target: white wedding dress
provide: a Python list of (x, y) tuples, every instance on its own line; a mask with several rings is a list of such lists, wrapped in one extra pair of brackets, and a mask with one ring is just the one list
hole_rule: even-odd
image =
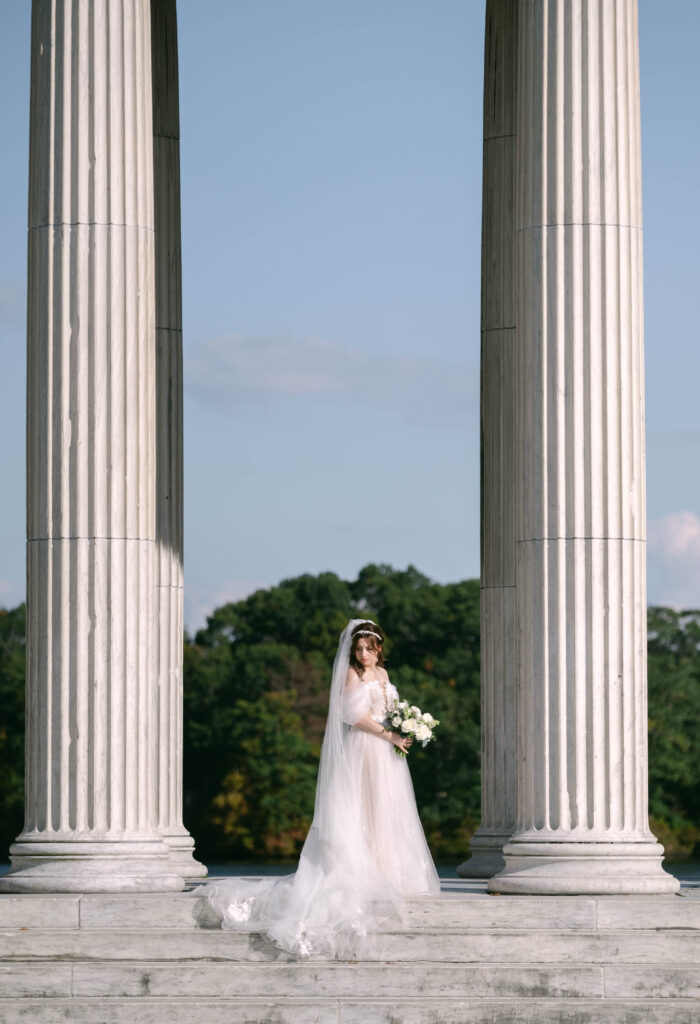
[(360, 682), (350, 689), (345, 685), (351, 630), (359, 620), (353, 620), (342, 634), (334, 667), (327, 726), (320, 762), (314, 816), (295, 874), (278, 878), (248, 879), (240, 877), (217, 879), (193, 891), (205, 894), (222, 919), (223, 928), (259, 933), (296, 956), (354, 956), (388, 919), (399, 918), (405, 896), (439, 894), (440, 884), (419, 819), (407, 761), (387, 740), (352, 726), (367, 713), (380, 723), (398, 692), (392, 684), (375, 679)]
[[(359, 729), (349, 728), (347, 742), (350, 760), (356, 767), (356, 777), (360, 792), (361, 830), (373, 860), (387, 880), (403, 895), (438, 893), (440, 889), (437, 873), (429, 851), (417, 810), (407, 757), (400, 756), (392, 743)], [(345, 693), (343, 703), (343, 719), (350, 726), (368, 712), (376, 722), (383, 722), (394, 700), (398, 700), (398, 693), (393, 684), (372, 679)]]

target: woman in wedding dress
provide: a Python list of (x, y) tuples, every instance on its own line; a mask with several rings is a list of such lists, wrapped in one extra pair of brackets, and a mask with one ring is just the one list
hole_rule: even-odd
[(383, 666), (381, 629), (371, 620), (352, 620), (341, 634), (333, 669), (328, 715), (319, 768), (314, 815), (295, 873), (281, 878), (254, 880), (237, 877), (213, 881), (194, 891), (205, 895), (221, 916), (223, 928), (263, 934), (283, 949), (300, 956), (353, 956), (361, 943), (387, 920), (399, 916), (404, 896), (440, 893), (439, 881), (419, 819), (407, 762), (394, 748), (407, 753), (412, 740), (383, 726), (388, 711), (398, 695)]

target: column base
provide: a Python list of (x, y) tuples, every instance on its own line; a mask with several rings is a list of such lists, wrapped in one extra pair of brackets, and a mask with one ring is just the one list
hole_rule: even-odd
[(512, 828), (507, 830), (485, 829), (480, 828), (475, 832), (470, 841), (469, 846), (471, 857), (457, 867), (457, 876), (464, 878), (490, 878), (504, 869), (505, 863), (503, 852), (504, 845), (509, 841), (513, 832)]
[(163, 842), (168, 846), (170, 853), (168, 862), (171, 870), (182, 877), (186, 882), (193, 881), (198, 881), (208, 876), (208, 868), (194, 858), (194, 840), (184, 826), (168, 829), (159, 827), (159, 834)]
[(11, 871), (0, 878), (0, 893), (101, 893), (181, 891), (185, 886), (184, 878), (170, 865), (167, 845), (157, 839), (145, 838), (101, 839), (90, 840), (83, 835), (78, 839), (57, 838), (55, 832), (49, 840), (41, 833), (21, 835), (10, 848)]
[(609, 894), (667, 894), (679, 891), (679, 881), (662, 869), (663, 848), (654, 838), (586, 841), (555, 841), (550, 833), (548, 840), (535, 840), (530, 835), (519, 839), (515, 837), (503, 848), (506, 866), (502, 872), (489, 880), (487, 888), (491, 893), (506, 894), (590, 895)]

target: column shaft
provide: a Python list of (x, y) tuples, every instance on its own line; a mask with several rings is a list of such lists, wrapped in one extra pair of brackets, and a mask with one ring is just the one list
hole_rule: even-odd
[(193, 857), (194, 842), (182, 823), (183, 637), (183, 405), (180, 196), (178, 69), (176, 0), (151, 0), (151, 21), (155, 221), (156, 427), (156, 584), (158, 736), (156, 774), (156, 811), (159, 833), (171, 850), (170, 858), (174, 871), (186, 878), (201, 878), (208, 872)]
[(662, 849), (649, 831), (647, 819), (645, 501), (640, 130), (636, 0), (521, 0), (519, 33), (517, 287), (518, 348), (516, 366), (517, 461), (518, 829), (505, 849), (506, 869), (489, 883), (490, 891), (552, 893), (671, 892), (678, 884), (661, 870)]
[(514, 390), (516, 330), (515, 317), (515, 193), (518, 0), (486, 0), (482, 230), (481, 373), (481, 676), (482, 698), (481, 735), (482, 750), (481, 773), (482, 806), (481, 824), (470, 843), (471, 858), (458, 868), (458, 874), (470, 877), (490, 877), (504, 867), (502, 848), (515, 829), (516, 800), (515, 711), (515, 455)]
[(34, 0), (32, 22), (28, 300), (27, 677), (26, 818), (24, 830), (11, 850), (13, 868), (1, 888), (13, 891), (102, 891), (179, 889), (184, 884), (168, 865), (168, 850), (155, 828), (154, 727), (155, 370), (152, 141), (149, 0)]

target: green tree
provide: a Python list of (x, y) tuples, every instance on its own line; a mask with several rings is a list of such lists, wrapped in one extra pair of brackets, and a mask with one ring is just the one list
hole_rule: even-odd
[(332, 573), (323, 573), (318, 576), (306, 575), (286, 580), (267, 590), (259, 590), (243, 601), (225, 605), (214, 612), (205, 629), (198, 632), (195, 642), (206, 646), (226, 641), (257, 646), (272, 643), (296, 649), (300, 652), (317, 651), (332, 660), (337, 643), (337, 636), (355, 611), (349, 585)]
[[(316, 772), (327, 707), (328, 687), (338, 636), (350, 617), (368, 616), (381, 623), (386, 636), (387, 669), (402, 695), (442, 720), (436, 742), (423, 749), (413, 748), (409, 762), (420, 812), (434, 855), (453, 860), (464, 855), (480, 809), (479, 584), (474, 580), (444, 585), (434, 583), (412, 567), (399, 571), (385, 565), (368, 565), (349, 583), (331, 573), (301, 576), (217, 609), (194, 638), (184, 637), (184, 743), (185, 821), (196, 838), (201, 855), (206, 858), (295, 856), (312, 816)], [(689, 853), (700, 837), (700, 611), (648, 610), (649, 778), (653, 828), (673, 854)], [(6, 849), (22, 828), (24, 746), (25, 610), (24, 605), (0, 612), (0, 843)]]
[[(214, 830), (208, 807), (225, 791), (231, 794), (231, 721), (238, 701), (259, 701), (264, 695), (294, 691), (294, 710), (303, 722), (304, 735), (318, 759), (326, 716), (330, 667), (340, 631), (355, 613), (349, 585), (331, 572), (317, 576), (303, 575), (216, 609), (194, 639), (185, 638), (184, 810), (186, 822), (195, 834), (203, 837), (204, 849), (234, 855), (233, 832), (229, 830), (230, 846)], [(262, 727), (258, 717), (254, 727)]]
[(650, 608), (648, 612), (648, 672), (650, 813), (653, 817), (655, 830), (673, 851), (688, 853), (700, 839), (700, 611), (677, 611), (667, 608)]
[(229, 768), (211, 805), (208, 818), (218, 838), (217, 848), (228, 855), (266, 857), (289, 857), (297, 852), (308, 831), (313, 810), (318, 754), (305, 736), (300, 717), (293, 709), (294, 691), (266, 693), (256, 701), (238, 700), (230, 716)]
[(24, 809), (24, 732), (25, 680), (25, 628), (26, 612), (25, 605), (21, 604), (13, 610), (0, 609), (0, 844), (6, 849), (22, 829)]
[[(294, 709), (303, 725), (303, 734), (317, 758), (325, 722), (329, 682), (338, 636), (350, 617), (368, 616), (380, 622), (387, 638), (388, 669), (400, 692), (442, 720), (438, 744), (412, 753), (411, 764), (417, 799), (431, 843), (439, 856), (463, 856), (470, 833), (478, 822), (480, 794), (479, 759), (479, 585), (475, 580), (446, 586), (433, 583), (412, 567), (400, 572), (388, 566), (369, 565), (350, 584), (327, 572), (318, 577), (305, 575), (216, 610), (186, 651), (185, 770), (187, 820), (195, 835), (217, 854), (235, 856), (244, 833), (252, 843), (252, 804), (241, 795), (246, 772), (240, 760), (231, 761), (231, 717), (245, 700), (259, 700), (263, 695), (294, 691)], [(254, 788), (260, 799), (268, 786), (272, 803), (283, 799), (272, 776), (260, 776)], [(222, 836), (223, 820), (202, 809), (226, 807), (226, 833)], [(262, 719), (258, 717), (250, 728), (263, 729)], [(312, 795), (308, 796), (307, 818), (313, 810)]]

